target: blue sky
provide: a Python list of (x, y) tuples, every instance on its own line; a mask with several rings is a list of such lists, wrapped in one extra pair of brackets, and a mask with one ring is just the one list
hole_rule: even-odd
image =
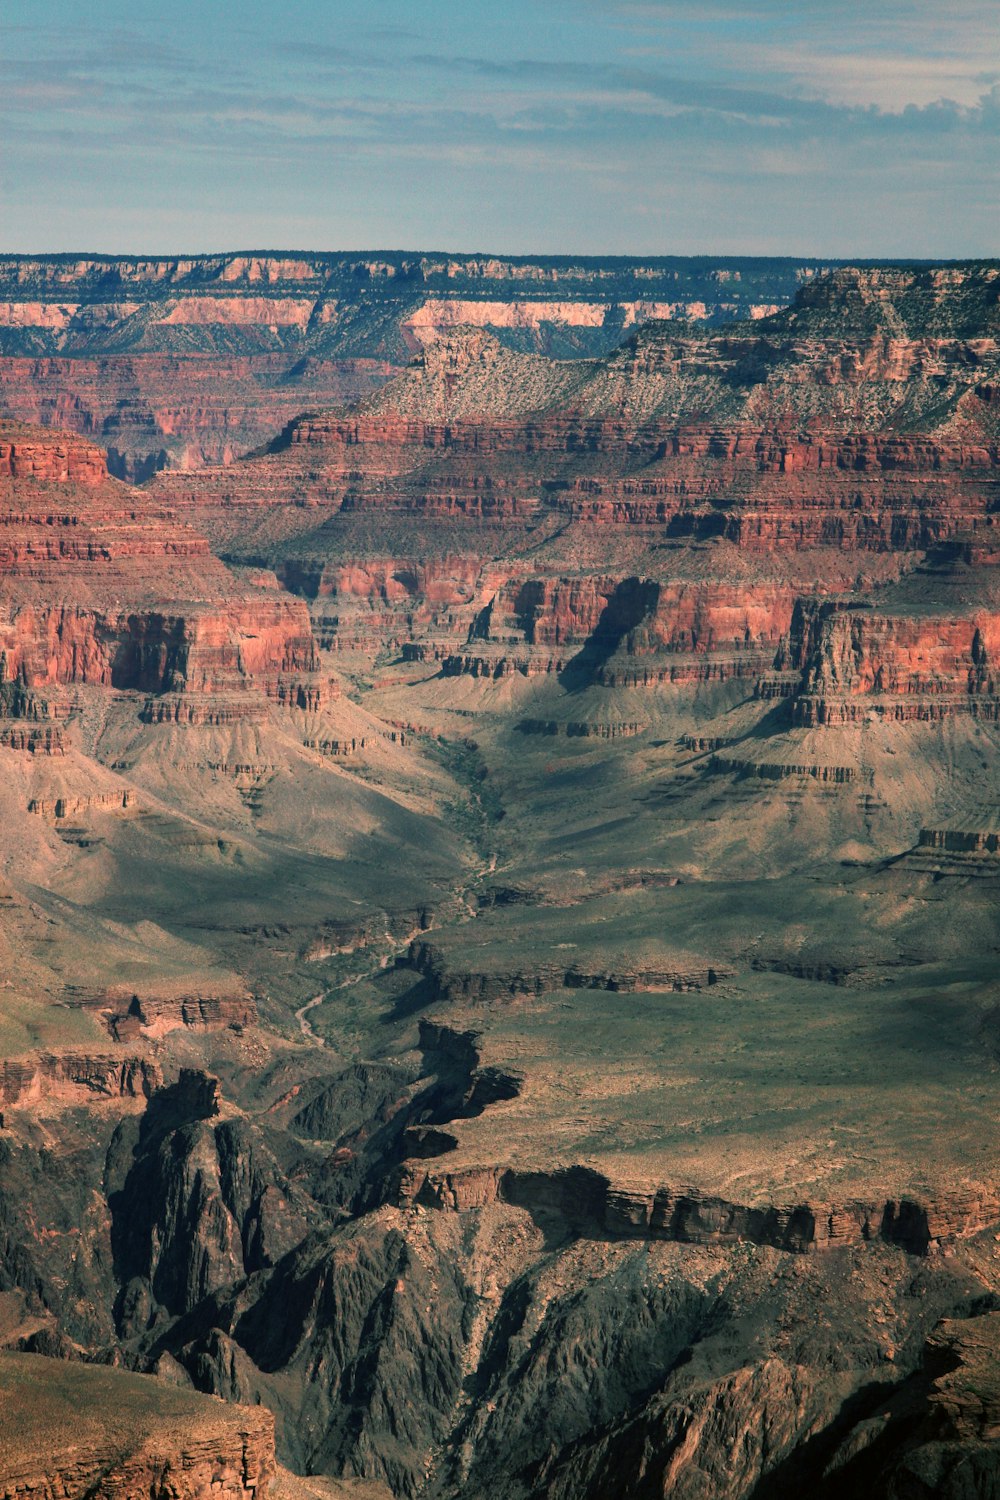
[(0, 250), (205, 251), (232, 248), (417, 248), (532, 253), (732, 253), (955, 257), (1000, 254), (1000, 5), (997, 0), (748, 0), (284, 0), (283, 5), (184, 0), (9, 0), (0, 14)]

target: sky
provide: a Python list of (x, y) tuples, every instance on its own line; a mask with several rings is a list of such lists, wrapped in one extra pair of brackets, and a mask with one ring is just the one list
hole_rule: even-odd
[(7, 0), (0, 10), (0, 252), (197, 253), (237, 249), (426, 249), (531, 254), (739, 254), (955, 258), (1000, 255), (1000, 3), (996, 0), (422, 0), (170, 0)]

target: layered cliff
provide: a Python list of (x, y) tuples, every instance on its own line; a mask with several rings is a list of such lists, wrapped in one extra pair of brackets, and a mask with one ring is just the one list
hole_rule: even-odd
[(609, 347), (629, 324), (655, 316), (720, 319), (764, 315), (786, 302), (820, 267), (820, 262), (775, 259), (506, 257), (393, 253), (251, 254), (133, 259), (119, 257), (9, 256), (0, 261), (0, 336), (8, 353), (93, 353), (140, 349), (256, 352), (284, 347), (313, 352), (367, 354), (376, 342), (396, 353), (428, 332), (468, 321), (543, 337), (598, 335), (589, 347)]
[(121, 1372), (23, 1354), (0, 1354), (0, 1396), (5, 1422), (0, 1443), (0, 1491), (6, 1500), (38, 1495), (44, 1500), (148, 1500), (197, 1500), (209, 1493), (240, 1500), (265, 1496), (274, 1473), (273, 1420), (267, 1411), (231, 1408), (191, 1394), (168, 1390), (148, 1379)]
[[(758, 330), (700, 331), (652, 323), (604, 361), (554, 362), (504, 349), (489, 333), (469, 330), (444, 336), (426, 350), (414, 367), (351, 412), (305, 417), (290, 425), (258, 468), (167, 485), (164, 492), (208, 505), (239, 503), (247, 493), (353, 510), (370, 507), (435, 516), (477, 516), (494, 521), (532, 519), (540, 508), (575, 520), (658, 526), (677, 539), (725, 538), (766, 552), (782, 545), (877, 550), (914, 549), (992, 529), (997, 462), (995, 398), (997, 343), (987, 316), (979, 338), (888, 339), (841, 318), (833, 337), (826, 322), (841, 282), (812, 289), (811, 301), (765, 321)], [(939, 299), (957, 304), (951, 321), (960, 329), (966, 302), (990, 306), (993, 267), (969, 267)], [(900, 302), (920, 301), (918, 285), (896, 288)], [(850, 284), (863, 289), (877, 273), (854, 272)]]
[(7, 257), (0, 260), (0, 411), (9, 417), (78, 431), (105, 444), (117, 477), (140, 482), (158, 469), (224, 462), (261, 444), (302, 408), (351, 400), (371, 390), (425, 343), (458, 324), (481, 323), (514, 345), (570, 356), (606, 351), (633, 325), (652, 317), (718, 320), (766, 316), (785, 303), (819, 265), (777, 260), (584, 260), (390, 254), (264, 254), (132, 259), (113, 257)]
[(90, 444), (37, 430), (8, 428), (0, 448), (0, 558), (4, 582), (0, 636), (0, 680), (19, 687), (9, 692), (4, 706), (12, 716), (32, 717), (31, 705), (44, 688), (98, 685), (159, 695), (166, 692), (203, 694), (254, 691), (278, 698), (303, 691), (317, 659), (305, 608), (274, 590), (242, 588), (210, 553), (206, 540), (165, 510), (146, 507), (130, 489), (108, 478), (103, 454)]
[(287, 354), (167, 351), (127, 353), (89, 352), (85, 340), (77, 353), (0, 354), (0, 412), (19, 421), (74, 431), (105, 446), (114, 476), (138, 484), (163, 467), (195, 468), (207, 463), (225, 463), (260, 444), (307, 405), (346, 402), (375, 389), (395, 368), (384, 360), (311, 357), (290, 360)]
[[(272, 564), (290, 588), (328, 603), (314, 611), (324, 641), (351, 650), (380, 642), (454, 674), (491, 678), (572, 672), (614, 686), (744, 678), (766, 686), (769, 672), (806, 672), (799, 724), (849, 722), (791, 624), (798, 599), (809, 615), (848, 619), (818, 600), (886, 584), (936, 550), (942, 575), (975, 555), (981, 568), (994, 549), (998, 466), (994, 403), (996, 270), (989, 263), (948, 272), (844, 270), (811, 286), (792, 308), (754, 324), (712, 330), (651, 323), (603, 361), (556, 362), (506, 348), (482, 328), (441, 335), (400, 377), (352, 410), (303, 415), (257, 457), (224, 470), (160, 478), (153, 495), (194, 515), (225, 551)], [(991, 602), (956, 616), (951, 664), (909, 674), (891, 664), (890, 636), (936, 629), (933, 624), (876, 628), (883, 697), (947, 700), (988, 716), (994, 698), (989, 663)], [(917, 597), (896, 612), (922, 611)]]

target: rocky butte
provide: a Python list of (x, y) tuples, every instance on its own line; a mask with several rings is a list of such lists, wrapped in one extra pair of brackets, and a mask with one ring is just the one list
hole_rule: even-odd
[[(372, 258), (350, 296), (344, 258), (225, 257), (187, 262), (10, 261), (38, 345), (30, 382), (7, 356), (0, 447), (0, 1111), (0, 1412), (0, 1494), (374, 1496), (426, 1500), (547, 1500), (991, 1496), (998, 1485), (1000, 1190), (996, 1161), (1000, 835), (1000, 265), (836, 267), (758, 300), (769, 267), (742, 265), (727, 322), (675, 307), (721, 267)], [(163, 468), (138, 487), (113, 476), (91, 437), (37, 425), (65, 373), (47, 343), (101, 325), (109, 336), (202, 350), (205, 327), (245, 330), (210, 358), (283, 359), (323, 327), (398, 330), (404, 302), (411, 337), (349, 391), (289, 385), (246, 456)], [(279, 351), (249, 350), (270, 326)]]

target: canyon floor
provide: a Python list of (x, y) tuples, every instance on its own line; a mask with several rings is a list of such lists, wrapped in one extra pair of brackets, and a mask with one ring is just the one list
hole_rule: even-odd
[[(77, 431), (0, 422), (0, 1496), (353, 1496), (360, 1500), (567, 1500), (996, 1495), (1000, 1477), (1000, 1180), (997, 1173), (1000, 909), (1000, 266), (844, 268), (807, 278), (791, 304), (728, 323), (652, 321), (586, 358), (557, 359), (492, 330), (498, 311), (438, 313), (407, 365), (362, 380), (358, 399), (291, 415), (282, 391), (268, 441), (232, 463), (162, 469), (138, 489), (109, 474), (105, 452)], [(40, 329), (57, 294), (37, 272)]]

